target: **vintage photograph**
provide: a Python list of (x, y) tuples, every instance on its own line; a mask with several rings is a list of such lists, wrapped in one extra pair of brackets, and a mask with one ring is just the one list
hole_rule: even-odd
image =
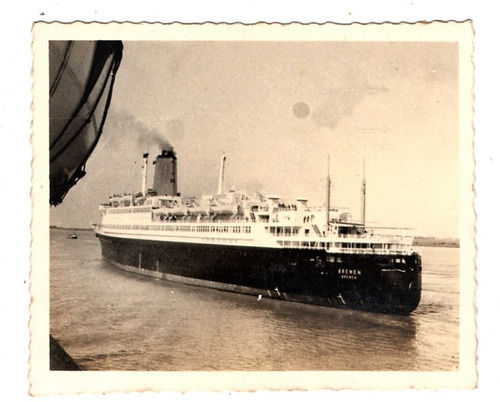
[[(472, 108), (472, 29), (469, 22), (425, 24), (339, 25), (89, 24), (36, 24), (34, 29), (35, 87), (33, 142), (35, 154), (32, 280), (32, 389), (44, 395), (51, 386), (96, 392), (153, 389), (340, 389), (474, 387), (475, 377), (473, 157)], [(70, 371), (82, 381), (63, 385), (56, 378)], [(85, 379), (90, 372), (109, 381), (89, 384)]]

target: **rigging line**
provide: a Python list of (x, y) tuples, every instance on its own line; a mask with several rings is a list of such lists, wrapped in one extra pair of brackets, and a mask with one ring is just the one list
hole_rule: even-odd
[[(114, 61), (112, 78), (109, 84), (109, 88), (106, 103), (100, 125), (97, 135), (84, 158), (82, 160), (79, 165), (75, 170), (72, 176), (63, 184), (57, 186), (54, 188), (63, 188), (64, 192), (56, 198), (51, 195), (50, 202), (53, 206), (61, 203), (71, 187), (78, 182), (78, 180), (82, 178), (85, 173), (85, 166), (86, 162), (96, 147), (102, 133), (112, 97), (113, 88), (117, 70), (120, 64), (120, 59)], [(104, 88), (106, 88), (105, 84)]]
[[(74, 41), (69, 41), (68, 45), (64, 54), (63, 61), (56, 76), (54, 81), (51, 86), (49, 93), (49, 97), (51, 97), (54, 93), (57, 88), (58, 84), (62, 77), (62, 75), (66, 67), (70, 57), (71, 51), (73, 47)], [(49, 61), (49, 66), (50, 64), (50, 59)], [(49, 56), (50, 58), (50, 53)]]
[[(106, 79), (102, 88), (99, 93), (94, 106), (90, 111), (89, 116), (84, 123), (68, 141), (50, 158), (50, 162), (52, 162), (60, 156), (73, 142), (80, 134), (85, 127), (92, 121), (93, 114), (99, 105), (100, 100), (107, 87), (107, 85), (110, 75), (110, 71), (113, 66), (112, 62), (106, 75)], [(87, 101), (80, 109), (84, 106), (88, 106)], [(73, 118), (68, 125), (75, 119)]]
[[(78, 115), (86, 103), (106, 65), (109, 61), (111, 64), (115, 58), (121, 60), (122, 54), (122, 50), (121, 46), (116, 46), (106, 42), (98, 41), (95, 47), (91, 65), (90, 74), (84, 89), (70, 68), (68, 74), (72, 77), (73, 81), (80, 90), (82, 94), (81, 99), (68, 121), (61, 131), (61, 132), (52, 142), (49, 147), (51, 150), (56, 144), (61, 139), (72, 122)], [(97, 55), (106, 56), (101, 58), (96, 58)]]
[[(60, 133), (54, 138), (49, 146), (49, 149), (52, 149), (59, 141), (64, 135), (67, 129), (71, 123), (78, 114), (82, 108), (88, 97), (92, 91), (88, 91), (89, 80), (86, 85), (86, 89), (83, 88), (78, 78), (75, 74), (71, 68), (68, 68), (68, 74), (72, 79), (72, 81), (77, 89), (82, 94), (81, 99), (72, 114), (68, 121), (62, 129)], [(93, 60), (91, 64), (91, 71), (94, 64), (94, 60), (96, 51), (94, 48), (94, 54), (92, 57)], [(84, 95), (87, 93), (87, 96)]]

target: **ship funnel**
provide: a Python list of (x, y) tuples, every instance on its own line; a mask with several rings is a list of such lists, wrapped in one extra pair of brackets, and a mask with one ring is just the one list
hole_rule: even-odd
[(148, 159), (148, 153), (144, 153), (143, 156), (143, 171), (142, 190), (142, 194), (144, 198), (147, 194), (147, 179)]
[(220, 171), (218, 187), (218, 194), (220, 194), (224, 193), (224, 183), (225, 169), (226, 155), (223, 155), (221, 161)]
[(173, 150), (162, 150), (162, 154), (158, 155), (155, 161), (155, 170), (153, 186), (153, 190), (159, 195), (164, 195), (177, 196), (177, 158)]

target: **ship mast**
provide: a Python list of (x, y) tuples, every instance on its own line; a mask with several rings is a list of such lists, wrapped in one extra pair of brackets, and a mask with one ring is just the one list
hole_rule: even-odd
[(223, 194), (224, 192), (224, 181), (225, 169), (226, 155), (223, 155), (221, 161), (220, 171), (218, 187), (218, 194)]
[(366, 188), (365, 169), (365, 161), (363, 158), (363, 178), (362, 182), (361, 191), (362, 203), (361, 201), (362, 207), (361, 205), (362, 211), (362, 222), (363, 226), (365, 226), (366, 218)]
[(148, 153), (144, 153), (143, 156), (144, 163), (143, 168), (143, 174), (142, 189), (142, 193), (143, 197), (146, 197), (147, 193), (147, 178), (148, 158)]

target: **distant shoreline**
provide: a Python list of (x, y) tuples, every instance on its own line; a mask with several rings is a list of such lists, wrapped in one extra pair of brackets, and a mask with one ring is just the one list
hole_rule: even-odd
[(432, 237), (414, 236), (413, 246), (436, 247), (445, 247), (458, 248), (460, 247), (460, 243), (459, 239), (451, 238), (440, 238)]
[(70, 227), (72, 228), (66, 227), (59, 227), (51, 224), (50, 229), (60, 230), (77, 231), (93, 231), (93, 229), (91, 228), (86, 228)]
[[(445, 247), (458, 248), (460, 247), (460, 243), (459, 239), (451, 238), (423, 237), (425, 236), (414, 236), (413, 246), (434, 247)], [(79, 231), (92, 231), (92, 228), (73, 228), (59, 227), (51, 224), (50, 229), (60, 230)]]

